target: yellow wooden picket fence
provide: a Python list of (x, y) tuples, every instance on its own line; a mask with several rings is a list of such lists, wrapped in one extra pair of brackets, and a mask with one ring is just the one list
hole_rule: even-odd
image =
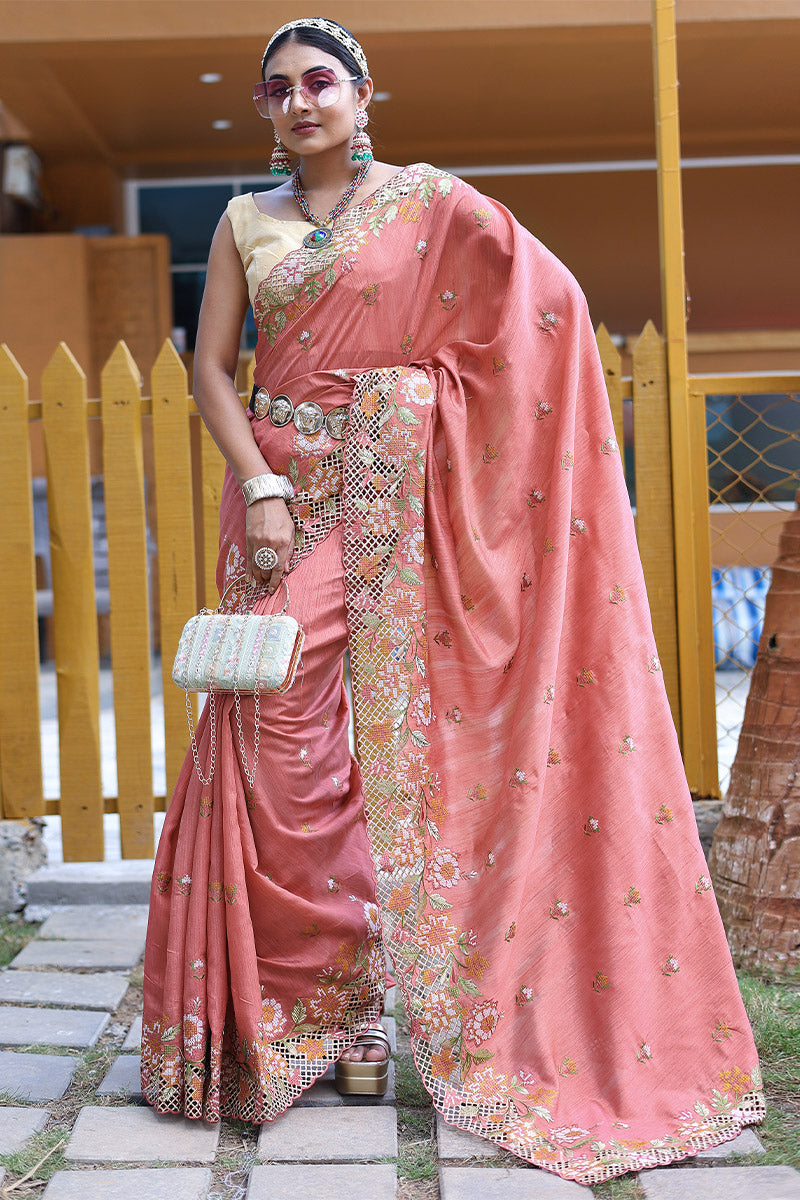
[[(40, 402), (29, 403), (26, 377), (7, 347), (0, 348), (0, 564), (4, 581), (3, 652), (0, 656), (0, 816), (11, 819), (60, 813), (64, 861), (103, 860), (103, 812), (119, 813), (123, 858), (145, 858), (153, 855), (153, 811), (164, 810), (189, 744), (184, 696), (171, 682), (172, 656), (184, 623), (200, 603), (217, 604), (215, 574), (223, 458), (195, 414), (184, 365), (170, 342), (165, 343), (152, 372), (149, 397), (142, 395), (140, 373), (125, 344), (120, 342), (102, 372), (100, 400), (87, 399), (85, 375), (66, 345), (59, 345), (43, 375)], [(638, 536), (660, 659), (692, 791), (701, 797), (718, 795), (708, 509), (692, 510), (679, 528), (674, 500), (676, 481), (694, 480), (694, 496), (706, 496), (705, 395), (717, 392), (792, 392), (798, 387), (795, 376), (696, 377), (691, 380), (691, 459), (678, 465), (671, 462), (665, 346), (650, 322), (635, 346), (631, 379), (623, 378), (620, 354), (602, 325), (597, 334), (618, 444), (624, 447), (623, 404), (632, 401)], [(44, 800), (40, 740), (39, 645), (30, 444), (30, 423), (40, 422), (45, 455), (53, 600), (53, 640), (58, 692), (60, 798)], [(98, 627), (93, 548), (89, 426), (99, 420), (102, 430), (102, 454), (110, 600), (110, 644), (115, 706), (118, 795), (104, 797), (101, 778)], [(149, 623), (147, 504), (155, 513), (158, 593), (156, 643), (161, 647), (167, 795), (153, 795), (151, 740), (151, 672), (153, 636)], [(694, 593), (678, 605), (675, 563), (691, 563)], [(143, 449), (143, 422), (152, 440), (152, 497), (147, 496)]]

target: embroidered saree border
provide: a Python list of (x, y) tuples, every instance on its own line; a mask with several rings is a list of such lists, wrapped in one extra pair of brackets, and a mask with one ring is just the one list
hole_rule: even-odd
[[(670, 1163), (735, 1137), (745, 1125), (764, 1119), (761, 1073), (732, 1067), (722, 1089), (697, 1100), (691, 1113), (675, 1114), (674, 1131), (647, 1144), (619, 1137), (601, 1142), (579, 1126), (553, 1129), (552, 1090), (521, 1070), (511, 1074), (495, 1071), (487, 1046), (502, 1014), (480, 991), (482, 947), (472, 930), (454, 926), (447, 912), (452, 907), (444, 894), (458, 868), (456, 856), (443, 844), (439, 826), (446, 812), (437, 774), (428, 760), (431, 699), (427, 683), (428, 662), (424, 574), (422, 570), (426, 465), (425, 409), (436, 401), (425, 372), (390, 367), (357, 376), (344, 471), (345, 584), (351, 631), (351, 673), (368, 824), (375, 861), (384, 932), (411, 1021), (413, 1056), (426, 1087), (447, 1122), (489, 1140), (537, 1166), (588, 1186), (623, 1173)], [(575, 1065), (565, 1060), (562, 1073), (570, 1074)], [(643, 1044), (640, 1062), (651, 1053)], [(518, 1005), (533, 998), (520, 994)]]

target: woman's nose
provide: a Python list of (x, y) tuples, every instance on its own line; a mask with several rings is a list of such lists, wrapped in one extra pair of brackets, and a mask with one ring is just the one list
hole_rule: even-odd
[(309, 102), (299, 86), (292, 89), (289, 107), (289, 111), (295, 113), (300, 113), (308, 111), (309, 107)]

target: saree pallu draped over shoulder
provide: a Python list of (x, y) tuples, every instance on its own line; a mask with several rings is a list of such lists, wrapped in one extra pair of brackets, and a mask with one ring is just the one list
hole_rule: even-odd
[[(261, 283), (253, 306), (260, 333), (255, 380), (272, 392), (350, 410), (343, 442), (252, 421), (272, 468), (293, 475), (299, 560), (317, 555), (339, 525), (360, 772), (383, 937), (408, 1009), (416, 1065), (443, 1118), (566, 1178), (588, 1185), (631, 1170), (670, 1163), (731, 1138), (764, 1115), (758, 1061), (701, 850), (655, 647), (630, 510), (592, 328), (582, 294), (568, 271), (499, 204), (430, 166), (411, 166), (340, 220), (329, 248), (292, 252)], [(222, 498), (227, 544), (243, 546), (244, 509), (230, 478)]]

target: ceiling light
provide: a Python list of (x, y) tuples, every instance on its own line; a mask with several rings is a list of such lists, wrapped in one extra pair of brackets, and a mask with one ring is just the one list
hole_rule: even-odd
[(220, 73), (214, 72), (207, 72), (209, 73), (204, 73), (199, 76), (200, 81), (207, 84), (212, 84), (221, 82), (223, 77)]
[(391, 99), (391, 93), (387, 91), (375, 91), (372, 96), (372, 100), (378, 102), (382, 102), (387, 101)]
[(233, 123), (230, 119), (219, 119), (212, 122), (212, 128), (215, 130), (227, 130), (231, 128)]

